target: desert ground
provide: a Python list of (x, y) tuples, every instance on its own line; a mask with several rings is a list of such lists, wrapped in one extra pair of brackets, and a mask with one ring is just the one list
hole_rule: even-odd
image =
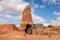
[(0, 35), (0, 40), (60, 40), (60, 35), (50, 35), (52, 36), (46, 35), (33, 35), (21, 36), (17, 35), (15, 36), (9, 35), (5, 34), (7, 35)]
[[(4, 29), (0, 31), (0, 40), (60, 40), (60, 27), (57, 27), (57, 28), (56, 27), (53, 27), (53, 28), (52, 27), (51, 28), (48, 27), (48, 28), (45, 28), (44, 30), (41, 30), (41, 31), (37, 29), (36, 31), (33, 31), (33, 34), (28, 34), (23, 31), (20, 31), (16, 29), (15, 30), (12, 29), (12, 30), (10, 30), (8, 31), (8, 28), (6, 28), (6, 30)], [(36, 35), (35, 33), (37, 33)], [(11, 28), (10, 28), (11, 29)], [(43, 32), (42, 31), (43, 31)], [(42, 33), (41, 33), (42, 32)]]

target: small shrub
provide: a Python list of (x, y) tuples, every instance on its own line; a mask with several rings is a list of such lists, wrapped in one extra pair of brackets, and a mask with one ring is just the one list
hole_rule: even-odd
[(44, 32), (43, 35), (48, 35), (48, 32)]
[(48, 35), (48, 37), (51, 37), (51, 35)]

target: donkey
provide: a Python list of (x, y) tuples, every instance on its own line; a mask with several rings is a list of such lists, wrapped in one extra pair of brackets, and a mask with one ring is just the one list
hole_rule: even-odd
[(25, 30), (26, 33), (31, 34), (32, 34), (32, 25), (31, 24), (27, 24)]

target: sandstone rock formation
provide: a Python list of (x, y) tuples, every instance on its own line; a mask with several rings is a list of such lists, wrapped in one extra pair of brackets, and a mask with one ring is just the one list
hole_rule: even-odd
[(27, 24), (32, 24), (33, 22), (31, 12), (31, 8), (29, 4), (28, 7), (27, 5), (23, 12), (22, 19), (22, 21), (20, 29), (21, 30), (25, 29)]
[(0, 24), (0, 33), (3, 34), (8, 33), (12, 31), (17, 30), (16, 26), (13, 24)]

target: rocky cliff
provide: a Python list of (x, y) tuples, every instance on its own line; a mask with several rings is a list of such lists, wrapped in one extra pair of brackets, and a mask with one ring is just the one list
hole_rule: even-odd
[(33, 24), (33, 22), (31, 12), (31, 8), (29, 4), (28, 7), (27, 5), (23, 12), (22, 19), (22, 21), (20, 29), (23, 29), (21, 30), (25, 29), (26, 25), (29, 24)]
[(14, 24), (0, 24), (0, 33), (2, 34), (9, 33), (15, 30), (17, 30), (16, 25)]

